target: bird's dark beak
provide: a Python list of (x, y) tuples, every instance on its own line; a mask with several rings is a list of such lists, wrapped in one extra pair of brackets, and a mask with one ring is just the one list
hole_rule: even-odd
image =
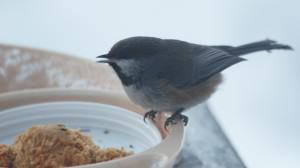
[(108, 58), (108, 54), (104, 54), (106, 55), (100, 55), (95, 58), (97, 58), (101, 59), (96, 62), (100, 63), (111, 63), (111, 62)]

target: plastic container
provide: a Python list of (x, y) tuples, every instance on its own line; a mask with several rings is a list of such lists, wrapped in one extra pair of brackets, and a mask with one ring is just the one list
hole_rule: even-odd
[(142, 152), (160, 143), (162, 139), (160, 132), (152, 123), (146, 124), (143, 121), (142, 116), (122, 108), (104, 104), (97, 103), (77, 102), (54, 102), (50, 103), (46, 103), (23, 106), (6, 110), (0, 113), (0, 144), (11, 144), (18, 135), (34, 125), (49, 124), (64, 124), (68, 128), (78, 129), (91, 136), (95, 144), (102, 147), (114, 147), (119, 148), (123, 147), (128, 150), (138, 153)]
[(0, 143), (11, 144), (18, 133), (19, 134), (33, 125), (40, 124), (55, 123), (64, 124), (68, 127), (81, 129), (84, 132), (90, 134), (95, 143), (102, 147), (124, 147), (129, 150), (133, 150), (135, 154), (127, 157), (110, 161), (94, 164), (79, 166), (81, 168), (106, 168), (133, 167), (146, 168), (150, 167), (165, 168), (171, 168), (181, 148), (184, 137), (184, 131), (182, 122), (169, 128), (168, 134), (159, 127), (160, 123), (153, 124), (150, 122), (144, 124), (141, 109), (135, 106), (124, 96), (98, 90), (74, 89), (38, 89), (25, 91), (0, 94)]

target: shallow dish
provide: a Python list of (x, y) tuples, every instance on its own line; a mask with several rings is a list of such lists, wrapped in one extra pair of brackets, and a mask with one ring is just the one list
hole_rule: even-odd
[(72, 128), (77, 129), (84, 133), (89, 135), (93, 140), (95, 144), (101, 147), (114, 147), (119, 148), (123, 147), (128, 150), (138, 153), (142, 152), (160, 143), (162, 139), (160, 132), (152, 123), (146, 124), (142, 121), (142, 116), (122, 108), (104, 104), (97, 103), (77, 102), (53, 102), (51, 103), (44, 103), (24, 106), (5, 110), (0, 113), (0, 144), (11, 144), (17, 136), (29, 128), (35, 125), (50, 124), (64, 124), (68, 128)]
[(39, 124), (56, 123), (62, 123), (71, 128), (77, 128), (84, 132), (90, 134), (96, 144), (102, 147), (124, 147), (128, 150), (135, 151), (134, 155), (119, 159), (95, 164), (85, 165), (76, 167), (99, 168), (136, 167), (165, 167), (171, 168), (181, 148), (184, 136), (183, 124), (180, 123), (170, 128), (169, 134), (160, 128), (158, 123), (155, 125), (150, 122), (146, 124), (143, 122), (141, 109), (135, 106), (124, 96), (98, 90), (70, 89), (38, 89), (32, 90), (0, 94), (0, 143), (11, 144), (15, 136), (33, 125)]

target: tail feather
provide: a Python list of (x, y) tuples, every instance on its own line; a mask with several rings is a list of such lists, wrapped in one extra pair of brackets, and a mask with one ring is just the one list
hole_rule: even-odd
[(271, 50), (278, 49), (289, 50), (293, 50), (293, 48), (292, 47), (288, 45), (280, 44), (275, 41), (267, 39), (262, 41), (251, 43), (235, 47), (229, 46), (215, 46), (213, 47), (218, 48), (227, 52), (233, 55), (238, 56), (245, 55), (253, 52), (262, 51), (266, 51), (270, 52)]

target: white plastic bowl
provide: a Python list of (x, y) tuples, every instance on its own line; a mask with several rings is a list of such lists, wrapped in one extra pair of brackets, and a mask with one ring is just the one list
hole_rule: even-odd
[[(51, 123), (63, 123), (68, 127), (81, 129), (84, 132), (88, 132), (92, 137), (95, 143), (103, 147), (124, 147), (135, 152), (136, 154), (123, 158), (105, 162), (80, 166), (77, 168), (109, 168), (132, 167), (147, 168), (151, 167), (160, 168), (171, 168), (182, 146), (184, 135), (184, 127), (182, 123), (170, 127), (168, 132), (163, 129), (163, 117), (155, 123), (156, 127), (150, 123), (144, 123), (142, 117), (144, 110), (133, 104), (123, 95), (92, 89), (37, 89), (33, 90), (20, 91), (0, 94), (0, 143), (4, 143), (8, 144), (12, 143), (16, 135), (22, 132), (33, 125)], [(133, 144), (133, 148), (129, 147)]]
[(0, 113), (0, 144), (12, 144), (17, 135), (18, 135), (34, 125), (47, 124), (63, 124), (67, 126), (65, 127), (78, 129), (85, 133), (90, 134), (95, 144), (101, 147), (114, 147), (119, 148), (123, 147), (136, 153), (142, 152), (160, 143), (162, 139), (159, 130), (150, 122), (149, 124), (145, 124), (141, 116), (133, 112), (131, 112), (125, 109), (109, 105), (97, 103), (77, 102), (53, 102), (51, 103), (46, 103), (23, 106), (6, 110)]

